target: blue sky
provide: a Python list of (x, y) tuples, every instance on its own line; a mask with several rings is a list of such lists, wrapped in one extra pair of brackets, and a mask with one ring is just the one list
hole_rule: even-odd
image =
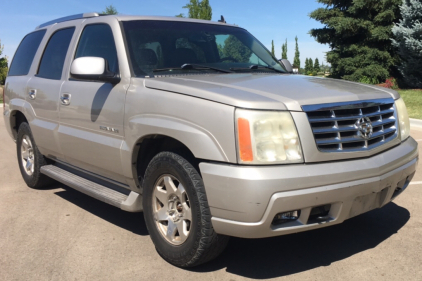
[[(295, 39), (296, 34), (299, 39), (299, 46), (302, 68), (306, 57), (318, 58), (322, 62), (326, 63), (324, 54), (329, 50), (328, 46), (317, 43), (308, 33), (311, 28), (317, 28), (323, 26), (318, 22), (308, 17), (309, 13), (322, 5), (313, 0), (290, 1), (286, 0), (268, 0), (264, 1), (250, 0), (239, 0), (235, 1), (225, 0), (209, 0), (214, 12), (212, 20), (216, 21), (223, 15), (228, 23), (234, 23), (248, 30), (271, 50), (271, 40), (274, 40), (276, 57), (281, 58), (281, 46), (287, 38), (288, 44), (288, 58), (292, 63), (294, 55)], [(181, 8), (190, 0), (146, 0), (112, 1), (87, 0), (49, 1), (45, 0), (29, 1), (18, 0), (8, 1), (3, 0), (1, 5), (0, 22), (0, 37), (1, 43), (4, 47), (3, 55), (7, 55), (10, 61), (16, 49), (22, 38), (40, 24), (56, 18), (86, 12), (102, 12), (106, 6), (112, 4), (121, 14), (136, 15), (149, 15), (172, 16), (181, 13), (187, 14), (187, 10)]]

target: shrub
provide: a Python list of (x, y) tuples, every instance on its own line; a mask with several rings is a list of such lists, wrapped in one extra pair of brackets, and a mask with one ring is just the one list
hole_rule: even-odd
[(383, 86), (387, 88), (396, 90), (400, 87), (398, 87), (396, 79), (392, 77), (391, 77), (387, 79), (386, 80)]
[(379, 80), (378, 79), (374, 77), (362, 76), (362, 77), (359, 81), (360, 83), (369, 84), (379, 84)]

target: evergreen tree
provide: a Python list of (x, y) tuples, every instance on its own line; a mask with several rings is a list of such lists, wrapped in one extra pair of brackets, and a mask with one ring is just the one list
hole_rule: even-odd
[(307, 74), (309, 70), (309, 60), (310, 59), (306, 58), (305, 63), (305, 74)]
[(299, 69), (300, 67), (300, 54), (298, 44), (298, 39), (296, 35), (295, 40), (296, 43), (295, 48), (295, 54), (294, 58), (293, 65), (298, 67)]
[(282, 46), (282, 54), (281, 58), (283, 59), (287, 59), (287, 37), (286, 40), (284, 44)]
[(271, 52), (274, 58), (275, 56), (274, 42), (272, 39), (272, 45)]
[(309, 66), (309, 72), (313, 73), (312, 72), (314, 71), (314, 67), (312, 58), (309, 58), (308, 62), (309, 64), (308, 68)]
[(327, 60), (331, 65), (332, 73), (332, 77), (356, 81), (360, 80), (365, 76), (371, 78), (372, 81), (384, 81), (394, 69), (393, 67), (397, 61), (397, 57), (390, 42), (392, 25), (400, 19), (399, 6), (402, 0), (317, 0), (317, 2), (324, 4), (326, 7), (317, 9), (310, 14), (310, 17), (320, 22), (325, 26), (321, 28), (311, 30), (310, 33), (319, 43), (328, 44), (331, 49), (327, 54)]
[(314, 64), (313, 71), (318, 72), (320, 72), (321, 71), (319, 62), (318, 58), (316, 58)]
[(223, 56), (220, 53), (220, 57), (228, 57), (234, 58), (236, 61), (244, 63), (248, 63), (252, 54), (252, 51), (247, 47), (238, 39), (235, 36), (231, 35), (224, 41), (224, 46), (222, 50), (223, 54)]
[[(197, 0), (190, 0), (190, 2), (184, 6), (183, 7), (184, 9), (188, 9), (188, 17), (198, 19), (211, 20), (212, 16), (212, 9), (209, 3), (209, 0), (201, 0), (203, 1)], [(185, 16), (181, 12), (181, 14), (175, 16), (178, 17), (183, 17)]]
[(108, 6), (107, 5), (105, 11), (101, 12), (103, 13), (101, 14), (114, 15), (118, 14), (118, 12), (116, 8), (112, 5)]
[(392, 39), (394, 48), (396, 47), (401, 58), (401, 62), (399, 69), (407, 86), (417, 88), (422, 88), (422, 1), (414, 0), (404, 0), (400, 8), (402, 19), (399, 23), (394, 26), (392, 30), (395, 39)]

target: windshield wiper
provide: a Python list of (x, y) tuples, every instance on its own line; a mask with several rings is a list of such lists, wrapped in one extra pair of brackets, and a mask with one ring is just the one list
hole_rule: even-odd
[(174, 70), (212, 70), (224, 73), (232, 73), (232, 71), (228, 70), (221, 69), (203, 65), (193, 64), (184, 64), (180, 67), (164, 68), (158, 69), (154, 69), (153, 72), (158, 72)]
[(283, 71), (276, 69), (270, 66), (256, 65), (250, 65), (252, 66), (242, 68), (238, 67), (239, 68), (234, 67), (229, 69), (234, 71), (239, 70), (256, 70), (260, 68), (264, 68), (272, 70), (280, 73), (284, 73)]

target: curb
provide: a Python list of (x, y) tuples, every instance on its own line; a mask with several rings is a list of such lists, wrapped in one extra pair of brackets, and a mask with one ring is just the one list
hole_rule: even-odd
[(414, 128), (422, 129), (422, 120), (418, 119), (409, 118), (410, 120), (410, 126)]

